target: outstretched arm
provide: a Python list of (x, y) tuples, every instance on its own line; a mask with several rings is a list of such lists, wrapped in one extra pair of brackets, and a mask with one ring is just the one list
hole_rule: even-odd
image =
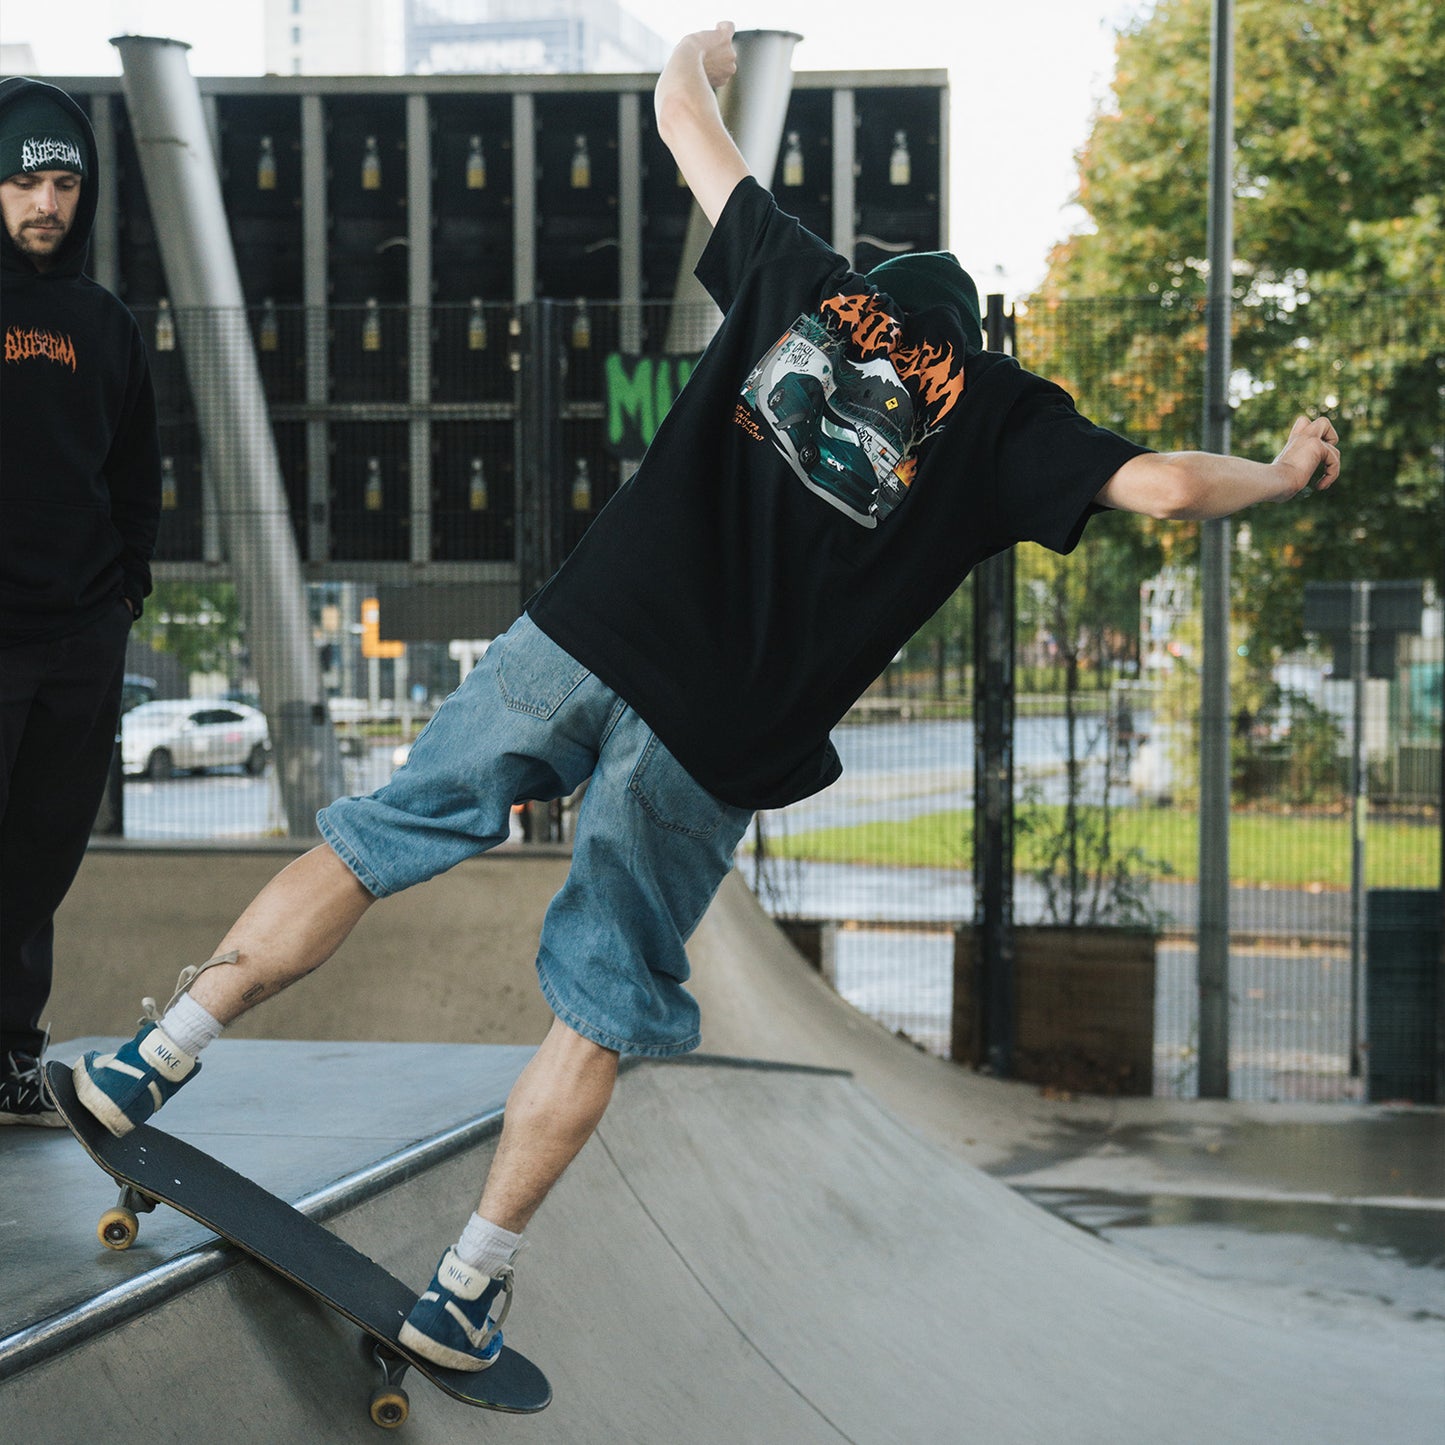
[(1327, 489), (1340, 474), (1338, 435), (1327, 418), (1308, 419), (1302, 416), (1296, 420), (1284, 448), (1271, 464), (1201, 452), (1177, 452), (1140, 455), (1123, 464), (1095, 498), (1104, 506), (1165, 519), (1205, 519), (1222, 517), (1264, 501), (1286, 502), (1301, 493), (1318, 474), (1315, 490)]
[(735, 73), (737, 61), (732, 41), (735, 26), (726, 20), (711, 30), (686, 35), (678, 44), (661, 72), (654, 95), (659, 134), (674, 156), (681, 172), (708, 220), (715, 224), (736, 184), (751, 172), (724, 126), (714, 92)]

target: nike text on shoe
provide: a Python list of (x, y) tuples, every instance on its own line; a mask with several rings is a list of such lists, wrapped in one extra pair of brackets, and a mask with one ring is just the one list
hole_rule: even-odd
[(25, 1050), (15, 1050), (6, 1053), (0, 1060), (0, 1125), (25, 1125), (43, 1127), (64, 1127), (64, 1122), (45, 1093), (42, 1080), (40, 1057)]
[[(494, 1279), (464, 1263), (448, 1248), (427, 1291), (422, 1294), (399, 1333), (402, 1346), (433, 1363), (460, 1370), (479, 1371), (493, 1364), (501, 1353), (503, 1342), (501, 1326), (510, 1308), (513, 1290), (512, 1271), (508, 1266)], [(494, 1320), (488, 1312), (500, 1293), (502, 1297), (501, 1309)]]
[(74, 1067), (73, 1073), (77, 1094), (83, 1104), (114, 1136), (121, 1137), (139, 1124), (146, 1122), (186, 1081), (200, 1071), (200, 1061), (178, 1049), (155, 1023), (146, 1023), (133, 1039), (112, 1054), (87, 1053)]

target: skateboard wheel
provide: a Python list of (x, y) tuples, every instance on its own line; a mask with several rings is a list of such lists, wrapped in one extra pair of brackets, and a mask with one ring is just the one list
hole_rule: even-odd
[(374, 1424), (386, 1429), (395, 1429), (404, 1423), (409, 1414), (409, 1397), (402, 1388), (383, 1388), (377, 1390), (372, 1397), (370, 1407), (370, 1416)]
[(118, 1207), (107, 1211), (100, 1217), (97, 1227), (97, 1235), (101, 1243), (111, 1250), (120, 1251), (128, 1249), (135, 1241), (138, 1235), (139, 1226), (137, 1215), (130, 1208)]

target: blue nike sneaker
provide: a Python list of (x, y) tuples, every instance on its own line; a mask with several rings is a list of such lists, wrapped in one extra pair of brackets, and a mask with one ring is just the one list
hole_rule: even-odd
[[(435, 1364), (466, 1371), (480, 1371), (495, 1363), (503, 1348), (502, 1324), (510, 1308), (513, 1290), (513, 1271), (508, 1265), (494, 1279), (462, 1262), (450, 1247), (443, 1257), (428, 1289), (422, 1294), (399, 1333), (400, 1344)], [(500, 1294), (503, 1303), (495, 1320), (490, 1315), (490, 1308)]]
[(133, 1039), (112, 1054), (88, 1053), (74, 1065), (73, 1074), (77, 1095), (86, 1108), (116, 1137), (121, 1137), (149, 1119), (181, 1086), (200, 1071), (201, 1061), (181, 1051), (154, 1022), (146, 1022)]

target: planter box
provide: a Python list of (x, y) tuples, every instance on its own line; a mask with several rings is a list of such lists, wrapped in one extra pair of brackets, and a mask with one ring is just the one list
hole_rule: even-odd
[[(1013, 1078), (1087, 1093), (1149, 1095), (1153, 1087), (1154, 1012), (1156, 936), (1150, 932), (1115, 928), (1030, 926), (1015, 928), (1015, 1025)], [(955, 943), (952, 1057), (957, 1062), (977, 1067), (985, 1058), (975, 931), (966, 927), (957, 933)]]
[(837, 921), (829, 919), (780, 918), (775, 920), (777, 926), (797, 952), (835, 988), (837, 983), (836, 966), (836, 947)]

